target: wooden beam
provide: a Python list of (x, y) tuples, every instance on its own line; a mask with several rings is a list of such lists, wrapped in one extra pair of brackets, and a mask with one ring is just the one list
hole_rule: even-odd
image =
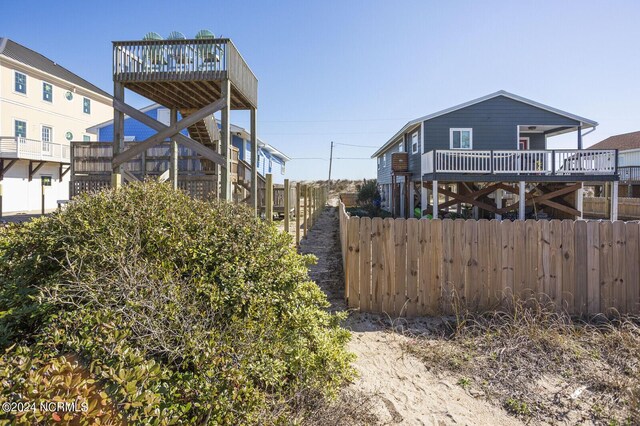
[(220, 187), (221, 191), (220, 198), (227, 201), (231, 201), (231, 178), (230, 169), (231, 161), (230, 154), (232, 142), (230, 131), (230, 110), (231, 82), (227, 77), (222, 83), (222, 96), (221, 100), (223, 103), (221, 110), (221, 141), (220, 139), (221, 154), (225, 159), (224, 168), (221, 172)]
[(42, 168), (46, 162), (44, 161), (38, 162), (38, 164), (35, 168), (34, 170), (33, 165), (33, 163), (36, 161), (29, 161), (29, 172), (28, 181), (32, 181), (33, 177), (34, 176), (36, 172)]
[(138, 182), (140, 181), (137, 177), (127, 170), (123, 170), (122, 173), (122, 175), (125, 181), (132, 182)]
[[(443, 195), (447, 195), (456, 200), (451, 200), (447, 203), (450, 205), (456, 204), (456, 201), (462, 201), (473, 205), (481, 208), (490, 212), (495, 213), (497, 209), (495, 207), (480, 201), (475, 198), (477, 194), (463, 195), (459, 194), (449, 190), (443, 188), (439, 188), (439, 190)], [(427, 188), (431, 189), (431, 184), (428, 184)]]
[(120, 111), (145, 124), (159, 131), (154, 135), (144, 141), (135, 144), (131, 147), (113, 158), (113, 167), (116, 167), (133, 158), (149, 148), (154, 146), (175, 135), (180, 143), (192, 149), (215, 162), (221, 159), (220, 163), (225, 164), (226, 160), (218, 158), (215, 152), (192, 140), (194, 144), (199, 145), (203, 148), (211, 152), (212, 159), (203, 154), (188, 144), (184, 139), (177, 135), (183, 136), (180, 132), (186, 128), (225, 107), (226, 103), (226, 99), (221, 99), (203, 108), (183, 119), (171, 126), (167, 126), (139, 111), (115, 99), (113, 103), (116, 110)]
[(5, 166), (5, 159), (0, 159), (0, 179), (1, 181), (4, 177), (5, 173), (17, 162), (17, 159), (13, 159), (9, 160), (8, 164)]
[[(565, 187), (555, 191), (545, 193), (537, 196), (531, 193), (525, 194), (525, 205), (530, 205), (534, 203), (545, 204), (545, 201), (573, 192), (581, 188), (581, 182), (573, 185)], [(519, 205), (519, 201), (506, 206), (501, 209), (497, 209), (497, 214), (503, 214), (515, 209)], [(561, 205), (566, 208), (571, 208), (570, 206), (566, 206), (559, 203), (555, 202), (553, 203), (557, 205)], [(541, 190), (538, 185), (535, 189)]]
[(59, 176), (60, 180), (70, 171), (71, 167), (70, 165), (65, 169), (63, 169), (64, 164), (60, 164), (59, 169)]

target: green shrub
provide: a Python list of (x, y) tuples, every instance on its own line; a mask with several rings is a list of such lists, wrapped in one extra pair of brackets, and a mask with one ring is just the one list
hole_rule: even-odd
[[(222, 424), (275, 423), (289, 421), (308, 398), (333, 396), (341, 385), (352, 377), (351, 356), (343, 349), (350, 335), (339, 326), (340, 316), (327, 313), (328, 302), (316, 284), (308, 280), (306, 265), (314, 258), (297, 254), (291, 244), (291, 237), (254, 218), (246, 208), (225, 203), (195, 201), (163, 184), (145, 183), (78, 198), (63, 212), (3, 231), (0, 237), (0, 344), (6, 353), (0, 358), (0, 403), (38, 394), (40, 399), (77, 395), (91, 407), (88, 413), (74, 415), (82, 424), (130, 422), (153, 424)], [(38, 420), (32, 412), (11, 420), (28, 425)], [(62, 376), (58, 387), (45, 386), (43, 376)]]

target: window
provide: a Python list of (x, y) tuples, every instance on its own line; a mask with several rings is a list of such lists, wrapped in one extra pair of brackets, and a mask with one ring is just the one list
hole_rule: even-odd
[(281, 163), (281, 174), (284, 175), (285, 173), (285, 163), (283, 163), (285, 162)]
[(380, 169), (381, 167), (381, 157), (378, 157), (377, 160), (377, 168)]
[[(85, 142), (89, 142), (90, 140), (90, 136), (88, 135), (83, 135), (83, 141)], [(125, 142), (127, 138), (127, 137), (126, 135), (125, 138)], [(135, 136), (134, 139), (135, 141)], [(130, 136), (129, 138), (131, 138)]]
[(385, 153), (383, 156), (383, 167), (386, 167), (387, 158), (387, 154)]
[(19, 120), (15, 120), (14, 123), (14, 135), (15, 137), (26, 138), (27, 134), (26, 133), (27, 122)]
[(25, 74), (16, 71), (15, 74), (15, 89), (14, 87), (15, 92), (19, 93), (26, 94), (26, 80), (27, 78)]
[(450, 149), (472, 149), (472, 128), (450, 128)]
[(259, 169), (260, 165), (261, 154), (258, 154), (257, 157), (257, 166)]
[(416, 133), (413, 133), (411, 139), (412, 153), (414, 154), (419, 152), (419, 136), (418, 132), (414, 132)]
[(83, 112), (87, 114), (90, 114), (91, 112), (91, 103), (90, 99), (86, 98), (83, 98)]
[(41, 136), (42, 144), (42, 148), (43, 152), (49, 153), (51, 152), (52, 132), (53, 132), (52, 127), (46, 126), (42, 126)]
[(51, 102), (53, 101), (53, 96), (52, 85), (48, 83), (44, 82), (43, 83), (43, 91), (42, 96), (44, 101)]
[(271, 174), (272, 171), (272, 167), (273, 163), (271, 157), (269, 160), (269, 167), (268, 169)]
[(404, 141), (405, 140), (401, 139), (398, 146), (398, 152), (404, 152)]

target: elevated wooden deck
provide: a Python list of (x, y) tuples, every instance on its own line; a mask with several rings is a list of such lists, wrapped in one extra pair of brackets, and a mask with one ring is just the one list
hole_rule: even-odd
[(113, 74), (114, 82), (122, 83), (124, 87), (165, 106), (183, 111), (199, 109), (214, 102), (222, 97), (222, 82), (228, 78), (231, 83), (231, 109), (248, 109), (257, 107), (257, 79), (230, 39), (222, 38), (218, 39), (158, 40), (113, 41)]

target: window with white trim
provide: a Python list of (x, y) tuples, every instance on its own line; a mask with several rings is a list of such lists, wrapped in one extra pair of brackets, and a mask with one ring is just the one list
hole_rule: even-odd
[(404, 141), (405, 140), (401, 139), (398, 145), (398, 152), (404, 152)]
[(51, 151), (51, 146), (53, 129), (49, 126), (42, 126), (41, 130), (42, 150), (46, 153), (50, 153)]
[(15, 73), (15, 77), (14, 88), (15, 92), (23, 94), (26, 94), (26, 90), (27, 78), (26, 74), (21, 73), (16, 71)]
[(450, 149), (472, 149), (473, 145), (472, 140), (472, 128), (450, 128)]
[(387, 154), (386, 152), (383, 156), (383, 167), (386, 167), (387, 159)]
[(91, 100), (88, 98), (83, 98), (83, 112), (87, 114), (90, 114), (91, 112)]
[(381, 157), (377, 157), (377, 168), (380, 169), (381, 167)]
[(14, 120), (14, 136), (17, 137), (22, 138), (26, 138), (27, 136), (26, 130), (27, 126), (27, 122), (20, 120)]
[(284, 162), (280, 164), (281, 174), (284, 175), (285, 173), (285, 164)]
[(411, 139), (412, 153), (415, 154), (419, 152), (419, 136), (418, 132), (414, 132), (416, 133), (413, 133)]

